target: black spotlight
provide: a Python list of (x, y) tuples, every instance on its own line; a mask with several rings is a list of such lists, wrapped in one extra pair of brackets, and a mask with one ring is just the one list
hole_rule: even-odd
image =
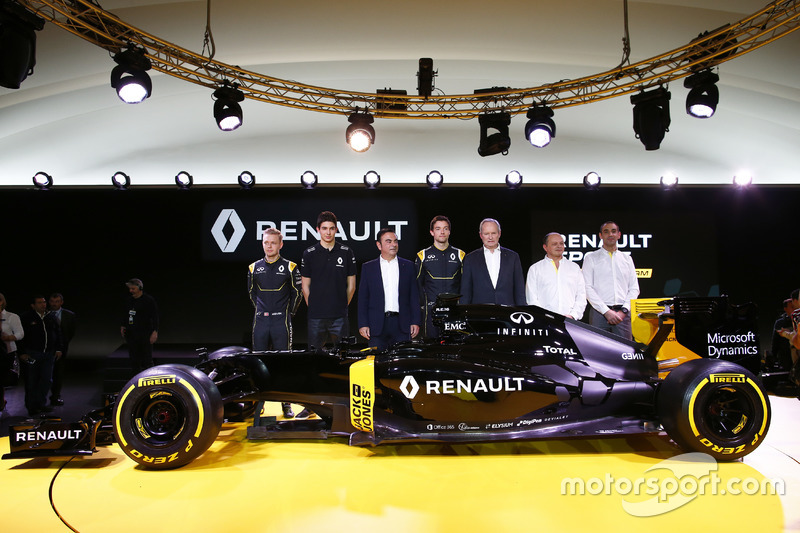
[(374, 119), (372, 115), (368, 113), (361, 113), (357, 111), (351, 114), (348, 118), (349, 125), (346, 130), (346, 141), (351, 148), (357, 152), (366, 152), (374, 142), (375, 138), (375, 131), (372, 125)]
[[(483, 114), (479, 116), (480, 134), (480, 138), (478, 150), (479, 155), (483, 157), (493, 155), (500, 153), (507, 155), (511, 142), (509, 135), (509, 127), (511, 119), (510, 114), (503, 112), (495, 113)], [(495, 131), (489, 134), (490, 129)]]
[(667, 172), (660, 177), (660, 184), (663, 189), (673, 189), (677, 187), (679, 181), (678, 176), (671, 172)]
[(241, 188), (245, 190), (249, 190), (255, 185), (256, 181), (255, 177), (250, 171), (244, 171), (238, 176), (237, 180)]
[(434, 88), (434, 78), (436, 74), (433, 70), (433, 62), (432, 58), (419, 58), (419, 69), (417, 74), (418, 80), (418, 95), (426, 98), (430, 96)]
[(662, 87), (659, 88), (648, 92), (643, 91), (636, 95), (631, 96), (630, 101), (634, 105), (633, 116), (633, 127), (637, 138), (639, 138), (647, 150), (658, 150), (671, 122), (669, 108), (670, 93)]
[(132, 48), (116, 54), (113, 58), (117, 65), (111, 72), (111, 85), (116, 91), (120, 99), (124, 102), (130, 104), (140, 103), (150, 96), (152, 92), (152, 82), (146, 71), (151, 68), (150, 60), (145, 56), (143, 48)]
[(188, 190), (192, 187), (193, 183), (193, 177), (188, 172), (184, 171), (180, 171), (175, 177), (175, 182), (179, 189), (180, 190)]
[(375, 170), (371, 170), (364, 174), (363, 180), (365, 185), (368, 189), (375, 189), (379, 186), (381, 178), (379, 174)]
[(39, 190), (49, 190), (53, 185), (53, 178), (49, 174), (40, 171), (35, 174), (32, 179), (34, 186)]
[(0, 4), (0, 64), (0, 86), (12, 89), (18, 89), (27, 76), (33, 74), (36, 59), (35, 54), (36, 36), (34, 32), (42, 30), (45, 21), (14, 2), (3, 0)]
[(225, 131), (231, 131), (236, 129), (242, 125), (243, 119), (242, 107), (238, 104), (244, 100), (244, 94), (238, 89), (238, 85), (225, 81), (223, 85), (214, 91), (213, 96), (215, 100), (213, 111), (215, 119), (220, 130)]
[(427, 174), (426, 179), (427, 186), (431, 189), (438, 189), (443, 183), (443, 176), (438, 170), (433, 170)]
[(533, 146), (541, 148), (547, 146), (556, 135), (556, 127), (555, 123), (552, 119), (554, 113), (551, 109), (545, 106), (535, 106), (527, 112), (527, 118), (530, 119), (525, 126), (525, 137)]
[(511, 170), (505, 177), (505, 182), (508, 188), (513, 189), (517, 189), (522, 186), (523, 178), (521, 173), (515, 170)]
[(116, 190), (127, 190), (130, 186), (131, 181), (129, 176), (123, 172), (119, 171), (112, 175), (111, 180), (112, 184)]
[(684, 87), (690, 89), (686, 99), (686, 112), (690, 115), (697, 118), (709, 118), (714, 115), (719, 99), (719, 91), (716, 84), (719, 80), (719, 76), (709, 70), (705, 70), (700, 72), (693, 74), (684, 80)]
[(583, 178), (583, 184), (585, 188), (591, 190), (595, 190), (599, 188), (601, 183), (601, 178), (599, 174), (593, 171), (586, 174)]
[(313, 171), (307, 170), (301, 175), (300, 180), (301, 185), (306, 189), (314, 189), (318, 182), (318, 177)]

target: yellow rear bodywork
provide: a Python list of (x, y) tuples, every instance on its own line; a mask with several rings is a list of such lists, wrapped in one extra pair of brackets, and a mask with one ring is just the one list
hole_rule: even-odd
[[(631, 321), (633, 337), (635, 341), (647, 344), (652, 340), (659, 328), (659, 314), (665, 311), (665, 305), (659, 305), (659, 302), (668, 302), (669, 298), (646, 298), (631, 300)], [(702, 358), (700, 356), (685, 347), (678, 342), (673, 329), (656, 355), (658, 363), (659, 376), (662, 380), (672, 369), (690, 360)], [(664, 318), (664, 323), (674, 323), (674, 317)]]

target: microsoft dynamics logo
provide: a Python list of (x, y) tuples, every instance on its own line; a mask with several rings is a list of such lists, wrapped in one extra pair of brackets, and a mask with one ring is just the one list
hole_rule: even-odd
[[(211, 229), (211, 233), (218, 246), (223, 253), (234, 253), (245, 234), (245, 227), (238, 215), (234, 209), (222, 209)], [(226, 237), (225, 230), (229, 223), (232, 230), (229, 238)]]

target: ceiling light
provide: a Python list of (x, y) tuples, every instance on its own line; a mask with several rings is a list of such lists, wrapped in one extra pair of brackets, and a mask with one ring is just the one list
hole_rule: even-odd
[(250, 171), (244, 171), (238, 176), (237, 180), (241, 188), (245, 190), (248, 190), (255, 186), (256, 181), (255, 177)]
[(371, 124), (375, 121), (373, 117), (370, 113), (360, 113), (356, 111), (347, 118), (350, 123), (346, 130), (346, 141), (355, 152), (366, 152), (374, 142), (375, 138), (375, 131)]
[(709, 70), (705, 70), (687, 77), (684, 81), (684, 87), (690, 89), (686, 99), (686, 113), (697, 118), (709, 118), (714, 115), (719, 99), (719, 91), (716, 84), (719, 80), (719, 76)]
[(657, 150), (667, 131), (671, 122), (669, 108), (670, 93), (662, 87), (648, 92), (643, 91), (636, 95), (631, 96), (630, 101), (634, 105), (633, 116), (633, 127), (637, 138), (639, 138), (647, 150)]
[(671, 172), (666, 172), (660, 179), (660, 183), (663, 189), (672, 189), (678, 186), (678, 176)]
[(427, 174), (426, 178), (426, 182), (429, 188), (434, 189), (438, 189), (443, 183), (443, 176), (438, 170), (433, 170)]
[(233, 131), (242, 125), (243, 119), (242, 107), (238, 104), (244, 100), (244, 94), (238, 89), (238, 85), (225, 81), (223, 85), (215, 90), (212, 97), (215, 99), (213, 111), (214, 117), (220, 130), (225, 131)]
[(376, 189), (380, 183), (380, 175), (376, 171), (370, 170), (364, 175), (363, 179), (365, 186), (369, 189)]
[[(478, 117), (480, 128), (480, 138), (478, 150), (479, 155), (483, 157), (493, 155), (500, 153), (507, 155), (511, 142), (509, 135), (509, 126), (511, 119), (510, 114), (503, 112), (493, 113), (483, 114)], [(494, 130), (491, 134), (489, 130)]]
[(132, 48), (116, 54), (113, 58), (118, 65), (111, 72), (111, 85), (117, 92), (119, 98), (124, 102), (130, 104), (140, 103), (150, 96), (152, 91), (152, 81), (146, 72), (152, 65), (142, 49)]
[(417, 74), (418, 82), (418, 95), (426, 98), (430, 96), (434, 88), (434, 78), (436, 74), (433, 70), (433, 62), (432, 58), (419, 58), (419, 69)]
[(119, 171), (112, 175), (111, 180), (113, 186), (118, 190), (127, 190), (130, 186), (131, 181), (129, 176), (123, 172)]
[(734, 186), (741, 188), (746, 188), (750, 186), (753, 182), (753, 178), (752, 174), (746, 171), (741, 171), (734, 175), (733, 182)]
[(42, 190), (49, 190), (53, 185), (53, 178), (49, 174), (40, 171), (35, 174), (32, 179), (34, 185), (37, 189)]
[(315, 188), (318, 182), (318, 177), (313, 171), (307, 170), (301, 175), (300, 180), (302, 186), (306, 189), (311, 189)]
[(36, 60), (35, 56), (36, 38), (34, 31), (43, 30), (44, 20), (36, 16), (14, 2), (2, 1), (0, 5), (0, 51), (0, 86), (12, 89), (18, 89), (23, 81), (32, 73)]
[(584, 187), (590, 190), (594, 190), (598, 189), (601, 183), (601, 178), (599, 174), (593, 171), (586, 174), (583, 178), (583, 183)]
[(505, 177), (505, 182), (509, 189), (518, 189), (522, 185), (523, 179), (522, 174), (515, 170), (511, 170)]
[(180, 190), (187, 190), (192, 187), (193, 183), (193, 177), (189, 173), (185, 171), (180, 171), (175, 177), (175, 182)]
[(534, 105), (527, 113), (527, 118), (530, 119), (525, 126), (525, 137), (533, 146), (541, 148), (547, 146), (556, 135), (556, 125), (552, 119), (553, 115), (553, 111), (548, 107)]

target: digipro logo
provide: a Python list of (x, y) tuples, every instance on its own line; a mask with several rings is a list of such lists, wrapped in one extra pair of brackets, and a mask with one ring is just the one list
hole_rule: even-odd
[[(222, 209), (211, 229), (211, 233), (218, 246), (223, 253), (231, 253), (235, 251), (245, 234), (245, 227), (238, 215), (234, 209)], [(225, 230), (229, 223), (232, 230), (230, 237), (226, 237)]]

